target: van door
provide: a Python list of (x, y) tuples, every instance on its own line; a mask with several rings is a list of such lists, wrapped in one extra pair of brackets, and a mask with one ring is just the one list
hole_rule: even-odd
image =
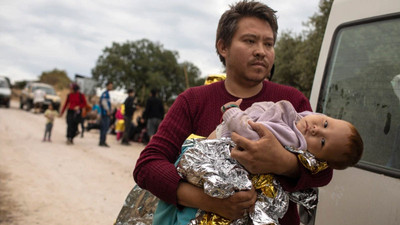
[[(360, 163), (355, 167), (340, 171), (335, 169), (332, 182), (320, 190), (320, 201), (317, 212), (316, 224), (394, 224), (400, 224), (400, 79), (400, 12), (343, 23), (337, 26), (331, 40), (328, 53), (321, 77), (316, 73), (316, 79), (321, 81), (320, 87), (312, 93), (316, 101), (315, 110), (336, 118), (347, 120), (354, 124), (363, 138), (364, 144), (364, 152)], [(364, 6), (360, 6), (359, 11)], [(314, 88), (319, 86), (314, 84)]]

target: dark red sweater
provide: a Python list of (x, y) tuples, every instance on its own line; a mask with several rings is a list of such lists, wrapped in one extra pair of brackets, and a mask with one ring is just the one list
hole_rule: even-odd
[[(228, 102), (237, 100), (237, 98), (229, 94), (226, 90), (223, 81), (209, 85), (191, 88), (180, 94), (169, 110), (166, 116), (160, 125), (156, 134), (142, 152), (136, 164), (134, 172), (134, 177), (136, 182), (140, 187), (148, 190), (161, 199), (171, 204), (177, 205), (177, 188), (181, 178), (178, 174), (174, 164), (181, 151), (181, 147), (185, 139), (192, 133), (202, 136), (208, 136), (216, 127), (219, 123), (222, 115), (220, 109), (222, 105)], [(249, 107), (255, 102), (266, 101), (271, 101), (276, 102), (282, 100), (287, 100), (292, 103), (297, 112), (306, 111), (304, 110), (312, 111), (308, 99), (299, 91), (291, 87), (277, 84), (272, 82), (264, 81), (262, 90), (256, 95), (250, 98), (243, 99), (240, 108), (244, 110)], [(277, 177), (286, 191), (294, 191), (312, 187), (318, 187), (323, 186), (329, 183), (332, 177), (332, 169), (327, 169), (317, 174), (313, 175), (299, 163), (301, 176), (297, 179), (291, 179), (280, 176)], [(281, 225), (289, 225), (300, 224), (296, 205), (291, 202), (288, 211), (280, 221)]]

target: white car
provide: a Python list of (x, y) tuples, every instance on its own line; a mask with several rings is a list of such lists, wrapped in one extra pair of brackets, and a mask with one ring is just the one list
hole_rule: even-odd
[(39, 89), (43, 90), (46, 94), (45, 97), (45, 101), (42, 106), (42, 110), (43, 112), (47, 108), (49, 104), (53, 104), (53, 108), (56, 110), (59, 110), (60, 104), (60, 98), (56, 93), (54, 89), (51, 85), (43, 83), (33, 82), (32, 83), (28, 83), (22, 91), (20, 98), (20, 108), (22, 109), (26, 108), (25, 109), (29, 111), (33, 106), (33, 94), (35, 90)]

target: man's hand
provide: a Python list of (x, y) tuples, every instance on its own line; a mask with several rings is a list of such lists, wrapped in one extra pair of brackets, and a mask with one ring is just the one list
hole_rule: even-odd
[(248, 191), (243, 191), (237, 192), (233, 195), (229, 197), (224, 199), (214, 198), (205, 194), (203, 189), (194, 186), (190, 184), (182, 181), (179, 185), (177, 195), (178, 193), (178, 203), (182, 205), (195, 208), (199, 208), (203, 210), (208, 212), (212, 212), (221, 216), (227, 219), (233, 220), (237, 219), (242, 218), (245, 212), (249, 212), (249, 210), (253, 210), (257, 195), (254, 188)]
[(271, 173), (279, 175), (283, 175), (291, 177), (298, 177), (299, 175), (297, 157), (293, 154), (283, 148), (283, 147), (276, 138), (266, 127), (261, 124), (249, 121), (250, 126), (257, 132), (260, 137), (260, 139), (256, 141), (252, 141), (241, 136), (236, 133), (232, 133), (232, 139), (237, 145), (231, 152), (231, 156), (244, 166), (250, 173), (255, 174)]
[(233, 220), (241, 218), (243, 218), (244, 214), (249, 212), (250, 211), (254, 210), (254, 205), (257, 198), (257, 195), (253, 186), (252, 189), (248, 191), (243, 191), (237, 192), (233, 195), (228, 198), (224, 199), (216, 199), (219, 200), (219, 204), (215, 204), (216, 208), (215, 213), (228, 219)]

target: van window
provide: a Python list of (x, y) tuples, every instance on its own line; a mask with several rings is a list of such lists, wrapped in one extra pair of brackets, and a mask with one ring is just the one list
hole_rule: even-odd
[(346, 120), (354, 124), (364, 141), (364, 151), (362, 159), (359, 165), (365, 165), (396, 174), (400, 174), (400, 16), (392, 16), (388, 19), (381, 19), (373, 21), (360, 21), (340, 27), (336, 32), (330, 56), (325, 71), (322, 88), (317, 107), (317, 111), (333, 117)]

